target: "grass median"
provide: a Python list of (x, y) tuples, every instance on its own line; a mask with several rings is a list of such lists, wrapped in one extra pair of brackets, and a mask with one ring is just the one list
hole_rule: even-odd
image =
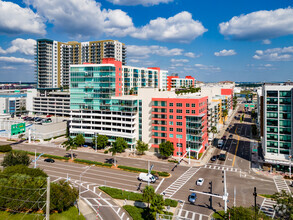
[[(102, 186), (98, 188), (110, 196), (115, 199), (119, 199), (123, 200), (125, 199), (135, 201), (145, 202), (141, 193), (137, 193), (128, 191), (115, 188), (108, 187), (104, 186)], [(165, 206), (176, 207), (178, 203), (176, 200), (169, 199), (165, 199)]]
[[(139, 172), (148, 173), (148, 170), (146, 169), (131, 167), (119, 165), (118, 168), (123, 170), (135, 172)], [(167, 172), (155, 171), (151, 171), (151, 174), (157, 174), (162, 177), (168, 177), (171, 175)]]

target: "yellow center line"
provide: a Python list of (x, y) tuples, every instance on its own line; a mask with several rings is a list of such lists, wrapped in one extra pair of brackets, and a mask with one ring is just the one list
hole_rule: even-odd
[[(238, 134), (238, 139), (236, 148), (233, 160), (232, 165), (233, 168), (234, 166), (234, 165), (237, 153), (239, 144), (240, 137)], [(237, 130), (238, 126), (235, 131), (235, 134), (237, 134)]]

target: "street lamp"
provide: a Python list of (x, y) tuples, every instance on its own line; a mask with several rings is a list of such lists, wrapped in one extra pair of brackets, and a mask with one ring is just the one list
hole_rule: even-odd
[[(79, 191), (79, 201), (81, 201), (81, 195), (80, 197), (81, 191), (81, 177), (93, 166), (95, 165), (92, 165), (88, 167), (87, 166), (86, 170), (85, 170), (80, 174), (80, 178)], [(80, 214), (80, 207), (79, 209), (79, 216)]]
[(289, 178), (291, 178), (291, 163), (292, 155), (289, 155)]

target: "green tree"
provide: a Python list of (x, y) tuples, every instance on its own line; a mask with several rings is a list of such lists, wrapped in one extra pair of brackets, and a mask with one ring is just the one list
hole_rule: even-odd
[(83, 135), (83, 133), (82, 135), (81, 133), (77, 135), (74, 139), (75, 143), (79, 146), (81, 146), (85, 143), (85, 139)]
[(53, 210), (60, 212), (67, 210), (68, 208), (72, 206), (77, 199), (78, 197), (78, 190), (70, 187), (69, 183), (63, 180), (58, 183), (51, 183), (51, 188), (50, 199), (51, 197), (50, 204), (50, 209)]
[(150, 209), (150, 214), (154, 217), (152, 218), (156, 219), (156, 215), (157, 213), (161, 214), (165, 213), (163, 212), (164, 208), (164, 204), (165, 206), (163, 196), (161, 195), (156, 194), (153, 198), (151, 202)]
[(105, 135), (99, 135), (98, 133), (97, 137), (94, 136), (92, 140), (93, 141), (93, 145), (94, 147), (97, 146), (97, 149), (103, 149), (107, 146), (108, 142), (108, 137)]
[(169, 156), (173, 155), (174, 149), (173, 143), (169, 141), (165, 142), (164, 142), (159, 145), (159, 152), (164, 158), (168, 158)]
[(5, 168), (2, 174), (3, 174), (5, 178), (5, 176), (11, 176), (15, 174), (22, 174), (27, 175), (33, 177), (47, 177), (47, 175), (44, 171), (39, 168), (30, 168), (25, 165), (16, 165), (14, 166), (10, 166)]
[(275, 208), (277, 215), (280, 219), (293, 220), (293, 198), (292, 194), (286, 193), (283, 189), (282, 192), (276, 193), (273, 195), (273, 199), (276, 200), (277, 204), (275, 207)]
[(226, 118), (228, 115), (228, 111), (229, 110), (225, 109), (222, 111), (222, 115), (224, 124), (225, 124)]
[(144, 141), (138, 140), (137, 141), (136, 146), (136, 150), (138, 155), (143, 155), (146, 150), (147, 152), (148, 148), (148, 144), (143, 142)]
[(75, 138), (71, 138), (69, 135), (67, 142), (66, 140), (63, 144), (66, 148), (66, 151), (69, 151), (70, 149), (71, 153), (71, 158), (73, 161), (73, 150), (76, 149), (77, 149), (78, 145), (76, 143)]
[(235, 109), (237, 105), (238, 101), (237, 102), (237, 97), (235, 95), (233, 98), (233, 109)]
[(0, 164), (4, 167), (19, 165), (22, 165), (29, 166), (31, 162), (31, 160), (27, 153), (25, 152), (15, 152), (11, 151), (7, 153), (6, 153), (4, 157), (3, 162)]
[(128, 146), (127, 142), (123, 139), (124, 138), (119, 137), (114, 141), (116, 142), (113, 142), (112, 146), (109, 150), (111, 153), (112, 151), (112, 156), (116, 154), (117, 153), (121, 153), (125, 151), (125, 150)]
[(213, 134), (213, 140), (214, 138), (214, 134), (216, 134), (218, 132), (216, 127), (214, 126), (212, 126), (211, 131)]
[(143, 195), (141, 196), (143, 196), (143, 200), (148, 203), (148, 208), (149, 206), (149, 205), (152, 200), (156, 194), (154, 188), (151, 186), (146, 186), (143, 191)]
[(249, 95), (247, 93), (245, 96), (246, 101), (247, 103), (249, 99)]
[[(226, 214), (224, 211), (220, 211), (216, 213), (212, 214), (215, 219), (221, 219), (226, 220), (224, 219), (238, 220), (242, 219), (249, 220), (254, 220), (255, 218), (255, 212), (254, 207), (245, 207), (239, 206), (241, 207), (233, 207), (229, 209), (228, 210)], [(272, 219), (264, 214), (265, 213), (260, 212), (257, 209), (256, 218), (258, 220), (267, 220)]]

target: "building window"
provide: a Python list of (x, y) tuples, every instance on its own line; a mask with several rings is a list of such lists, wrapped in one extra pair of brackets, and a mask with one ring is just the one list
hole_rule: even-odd
[(173, 131), (173, 128), (169, 128), (169, 131)]
[(173, 138), (173, 134), (169, 134), (169, 137), (172, 138)]
[(196, 107), (195, 103), (192, 103), (192, 107)]
[(195, 114), (195, 110), (192, 110), (192, 114)]
[(189, 114), (190, 112), (190, 110), (186, 110), (186, 113)]
[(169, 119), (173, 119), (173, 115), (171, 115), (170, 114)]
[(190, 107), (190, 104), (188, 103), (186, 103), (186, 107)]
[[(177, 133), (176, 138), (181, 139), (184, 137), (182, 135), (178, 135)], [(182, 147), (182, 143), (179, 144), (178, 142), (177, 147)]]
[(182, 129), (180, 128), (176, 128), (177, 133), (178, 132), (182, 132)]
[(172, 113), (173, 113), (173, 109), (169, 109), (169, 112)]
[(182, 120), (182, 116), (176, 116), (176, 119), (180, 120), (181, 118)]
[(169, 103), (169, 106), (172, 107), (173, 107), (173, 103)]
[(182, 107), (182, 103), (176, 103), (177, 108), (178, 107)]
[(182, 156), (182, 152), (177, 152), (177, 156)]
[(182, 126), (182, 122), (176, 122), (177, 127), (178, 126)]
[(173, 122), (171, 121), (170, 120), (169, 125), (173, 125)]
[(176, 112), (178, 113), (182, 113), (182, 109), (177, 109)]

